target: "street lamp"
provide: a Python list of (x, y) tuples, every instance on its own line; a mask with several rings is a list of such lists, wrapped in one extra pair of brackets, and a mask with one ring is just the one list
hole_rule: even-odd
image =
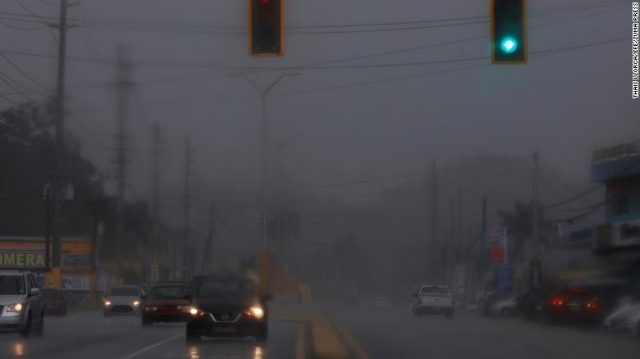
[(297, 133), (297, 135), (293, 135), (288, 138), (279, 145), (277, 151), (277, 173), (278, 197), (277, 195), (278, 204), (277, 206), (278, 214), (276, 218), (276, 234), (279, 244), (282, 244), (282, 238), (284, 234), (284, 225), (282, 217), (282, 212), (284, 208), (285, 198), (286, 186), (284, 182), (284, 177), (282, 159), (282, 153), (286, 148), (290, 144), (296, 139), (303, 136)]
[(267, 176), (268, 170), (267, 152), (268, 138), (268, 94), (286, 77), (299, 76), (299, 73), (282, 73), (270, 84), (265, 88), (260, 87), (257, 82), (245, 73), (233, 74), (230, 76), (235, 77), (242, 76), (261, 94), (261, 143), (262, 153), (261, 157), (262, 175), (262, 228), (261, 239), (263, 252), (267, 252), (267, 234), (268, 186)]

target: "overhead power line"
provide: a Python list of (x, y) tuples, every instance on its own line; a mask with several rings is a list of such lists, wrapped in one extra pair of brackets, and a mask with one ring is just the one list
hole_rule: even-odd
[[(603, 186), (599, 184), (599, 185), (592, 187), (592, 188), (577, 194), (576, 195), (561, 201), (552, 204), (541, 206), (541, 208), (546, 209), (558, 207), (584, 197), (600, 189)], [(630, 164), (619, 171), (611, 175), (610, 177), (613, 177), (625, 175), (636, 167), (640, 165), (640, 158)]]
[(12, 66), (12, 67), (26, 78), (36, 85), (42, 88), (43, 89), (48, 90), (48, 88), (40, 82), (34, 79), (34, 78), (24, 71), (15, 63), (7, 56), (2, 52), (0, 50), (0, 57), (1, 57)]
[[(482, 68), (489, 68), (491, 65), (487, 63), (470, 65), (447, 69), (419, 73), (401, 76), (392, 77), (381, 79), (358, 82), (313, 89), (279, 92), (275, 92), (276, 95), (293, 95), (333, 91), (343, 89), (367, 86), (400, 81), (450, 73)], [(606, 45), (629, 40), (629, 37), (609, 40), (599, 42), (572, 46), (552, 49), (543, 50), (539, 52), (533, 51), (529, 53), (534, 56), (545, 56), (592, 47)]]
[(367, 179), (355, 181), (334, 183), (330, 184), (318, 185), (307, 186), (299, 188), (299, 190), (311, 190), (329, 188), (349, 186), (363, 184), (378, 182), (409, 178), (414, 177), (419, 177), (423, 174), (415, 174), (408, 174), (390, 177), (374, 178)]
[[(285, 27), (290, 35), (310, 35), (333, 34), (404, 31), (437, 28), (445, 28), (455, 26), (464, 26), (489, 22), (489, 15), (424, 19), (402, 21), (386, 22), (343, 24), (297, 25)], [(158, 32), (168, 32), (194, 34), (241, 35), (246, 35), (246, 26), (228, 25), (195, 24), (187, 23), (152, 23), (136, 20), (125, 21), (114, 19), (98, 19), (86, 22), (82, 18), (68, 20), (77, 25), (88, 24), (93, 27), (127, 31)], [(531, 12), (529, 16), (534, 17), (591, 10), (623, 5), (625, 1), (616, 0), (552, 8)], [(45, 24), (56, 19), (55, 17), (32, 14), (28, 15), (8, 12), (0, 12), (1, 18), (6, 20)]]

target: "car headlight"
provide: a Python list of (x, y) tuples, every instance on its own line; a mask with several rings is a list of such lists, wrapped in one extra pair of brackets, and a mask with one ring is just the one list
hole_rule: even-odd
[(190, 307), (186, 307), (186, 311), (191, 315), (195, 317), (204, 315), (205, 312), (199, 309), (198, 307), (194, 306), (188, 306)]
[(155, 306), (145, 306), (144, 310), (147, 311), (156, 311), (157, 309), (157, 307)]
[(253, 317), (257, 319), (262, 319), (264, 316), (265, 315), (264, 310), (261, 306), (255, 305), (256, 306), (251, 306), (246, 312), (246, 314)]
[(22, 312), (25, 306), (21, 303), (15, 303), (17, 304), (12, 304), (7, 306), (6, 309), (7, 312)]
[(137, 300), (136, 300), (132, 302), (133, 306), (137, 306), (135, 307), (139, 306), (140, 302)]
[(105, 300), (104, 304), (105, 306), (109, 306), (113, 303), (109, 300)]

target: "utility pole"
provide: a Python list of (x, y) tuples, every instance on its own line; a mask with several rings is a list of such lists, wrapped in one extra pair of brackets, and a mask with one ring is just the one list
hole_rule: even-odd
[(57, 83), (56, 102), (55, 138), (54, 153), (54, 172), (50, 194), (52, 200), (50, 229), (52, 240), (52, 260), (51, 277), (53, 287), (58, 289), (61, 285), (61, 238), (59, 228), (59, 224), (57, 220), (61, 211), (62, 189), (63, 160), (65, 143), (65, 79), (66, 57), (66, 35), (68, 27), (67, 22), (67, 11), (68, 7), (67, 0), (61, 0), (60, 5), (60, 12), (59, 25), (51, 24), (50, 26), (58, 29), (59, 34), (58, 49)]
[(161, 131), (160, 126), (154, 123), (152, 137), (152, 219), (152, 256), (151, 265), (149, 269), (149, 284), (151, 284), (158, 281), (159, 269), (159, 240), (158, 235), (159, 213), (159, 191), (158, 187), (159, 181), (159, 161), (160, 153)]
[[(485, 195), (482, 200), (481, 219), (481, 226), (479, 234), (479, 238), (480, 248), (479, 252), (480, 258), (482, 264), (480, 273), (473, 271), (470, 273), (476, 273), (474, 280), (477, 284), (478, 274), (479, 274), (482, 279), (483, 274), (486, 267), (484, 264), (487, 262), (486, 249), (486, 244), (485, 240), (486, 238), (487, 216), (487, 198)], [(484, 286), (481, 280), (481, 288), (484, 292)]]
[(463, 214), (463, 191), (462, 187), (458, 187), (457, 205), (456, 203), (457, 209), (457, 225), (456, 223), (458, 237), (456, 242), (458, 247), (461, 247), (464, 240), (464, 232), (463, 227), (464, 229)]
[(438, 203), (437, 196), (438, 192), (437, 177), (437, 170), (436, 159), (434, 158), (432, 162), (431, 177), (431, 235), (430, 242), (431, 240), (430, 260), (431, 264), (430, 267), (431, 277), (434, 281), (438, 277), (436, 259), (437, 261), (438, 247)]
[(51, 248), (51, 237), (52, 217), (51, 219), (52, 211), (52, 202), (53, 204), (51, 185), (47, 183), (44, 187), (45, 213), (45, 270), (48, 272), (51, 268), (50, 252)]
[(533, 258), (537, 260), (540, 256), (539, 245), (539, 230), (538, 205), (539, 188), (538, 179), (538, 169), (539, 163), (538, 152), (534, 152), (532, 158), (532, 219), (533, 253)]
[(207, 266), (210, 260), (211, 250), (214, 235), (216, 231), (215, 222), (215, 206), (213, 202), (211, 202), (209, 210), (209, 226), (208, 233), (205, 245), (202, 264), (200, 273), (205, 275), (206, 273)]
[(124, 211), (125, 195), (127, 172), (126, 174), (127, 155), (129, 94), (133, 84), (130, 79), (131, 67), (129, 60), (129, 55), (128, 48), (121, 44), (118, 48), (117, 81), (114, 86), (117, 86), (117, 135), (116, 139), (117, 155), (116, 159), (117, 173), (116, 223), (116, 237), (114, 241), (114, 247), (115, 257), (117, 261), (118, 275), (120, 275), (121, 270), (124, 240)]
[(530, 264), (531, 284), (534, 288), (540, 288), (541, 284), (541, 280), (542, 268), (540, 256), (539, 229), (539, 210), (538, 206), (539, 200), (539, 157), (537, 151), (533, 153), (532, 160), (532, 199), (531, 203), (532, 219), (532, 233), (533, 251)]
[(185, 182), (183, 202), (184, 218), (184, 229), (182, 252), (183, 261), (182, 266), (183, 270), (182, 279), (187, 280), (191, 273), (192, 265), (191, 257), (192, 259), (190, 236), (190, 198), (191, 194), (190, 183), (192, 160), (191, 156), (192, 152), (190, 138), (187, 138), (185, 142), (185, 157), (184, 178)]
[(453, 267), (455, 263), (455, 246), (457, 233), (456, 222), (456, 208), (454, 200), (449, 200), (449, 227), (448, 234), (445, 238), (446, 241), (443, 247), (443, 260), (442, 273), (440, 279), (445, 285), (449, 285), (450, 269), (449, 267)]

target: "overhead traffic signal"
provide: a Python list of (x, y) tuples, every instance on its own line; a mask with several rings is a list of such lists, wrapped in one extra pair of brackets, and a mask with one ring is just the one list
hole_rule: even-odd
[(491, 0), (491, 32), (492, 54), (492, 62), (495, 64), (522, 64), (527, 62), (526, 20), (526, 5), (525, 0)]
[(284, 0), (249, 0), (250, 4), (249, 15), (249, 33), (250, 53), (255, 56), (266, 55), (283, 55), (283, 26)]

